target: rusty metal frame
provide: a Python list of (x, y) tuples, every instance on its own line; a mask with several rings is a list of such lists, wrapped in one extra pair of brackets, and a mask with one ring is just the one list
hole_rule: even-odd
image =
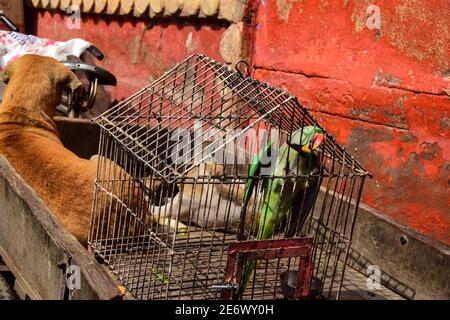
[(254, 240), (238, 241), (230, 244), (228, 251), (228, 256), (225, 273), (225, 283), (229, 285), (229, 289), (223, 289), (221, 298), (227, 300), (237, 298), (233, 292), (239, 283), (241, 279), (245, 263), (249, 260), (265, 260), (287, 258), (300, 257), (298, 271), (297, 284), (295, 294), (295, 299), (303, 299), (309, 297), (313, 266), (311, 259), (312, 249), (313, 245), (312, 241), (312, 237), (303, 237), (301, 238), (266, 240)]

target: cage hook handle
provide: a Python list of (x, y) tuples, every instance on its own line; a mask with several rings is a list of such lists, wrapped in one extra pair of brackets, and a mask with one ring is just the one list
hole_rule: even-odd
[[(243, 77), (248, 76), (246, 77), (250, 77), (250, 68), (249, 64), (245, 61), (243, 60), (239, 60), (241, 61), (236, 62), (235, 67), (236, 71)], [(243, 65), (244, 65), (244, 72), (240, 70), (240, 66)], [(245, 76), (244, 74), (245, 72)]]

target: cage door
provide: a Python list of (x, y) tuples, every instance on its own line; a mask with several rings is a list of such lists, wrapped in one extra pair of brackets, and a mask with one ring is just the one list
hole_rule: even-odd
[[(238, 289), (244, 272), (244, 268), (249, 261), (265, 261), (268, 265), (270, 260), (276, 260), (275, 269), (276, 278), (269, 279), (275, 287), (277, 282), (283, 287), (282, 280), (278, 279), (281, 274), (282, 269), (280, 263), (281, 259), (298, 258), (300, 259), (296, 268), (297, 274), (294, 288), (292, 288), (294, 292), (292, 298), (297, 299), (303, 299), (310, 296), (310, 289), (313, 267), (311, 259), (312, 249), (312, 237), (300, 237), (302, 238), (284, 239), (258, 240), (251, 240), (239, 241), (231, 243), (228, 250), (228, 255), (225, 273), (225, 284), (221, 298), (224, 299), (237, 299), (242, 298), (238, 293)], [(252, 295), (252, 299), (259, 298)], [(254, 282), (257, 275), (254, 275)]]

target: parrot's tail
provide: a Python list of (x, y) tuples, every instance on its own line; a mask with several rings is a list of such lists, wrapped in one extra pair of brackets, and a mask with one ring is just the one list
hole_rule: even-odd
[(250, 260), (252, 261), (247, 261), (245, 266), (238, 290), (237, 295), (238, 298), (242, 298), (243, 295), (246, 289), (251, 278), (253, 278), (256, 270), (261, 262), (260, 260)]

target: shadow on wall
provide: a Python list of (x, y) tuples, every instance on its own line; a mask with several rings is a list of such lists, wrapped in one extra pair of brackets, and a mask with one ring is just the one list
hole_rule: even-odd
[[(414, 299), (416, 293), (414, 289), (407, 286), (407, 284), (403, 283), (394, 277), (382, 271), (381, 274), (381, 283), (395, 292), (404, 297), (408, 299)], [(369, 266), (373, 266), (377, 264), (370, 261), (354, 250), (350, 249), (347, 264), (351, 267), (367, 275), (367, 271)], [(346, 297), (342, 297), (343, 299)]]

